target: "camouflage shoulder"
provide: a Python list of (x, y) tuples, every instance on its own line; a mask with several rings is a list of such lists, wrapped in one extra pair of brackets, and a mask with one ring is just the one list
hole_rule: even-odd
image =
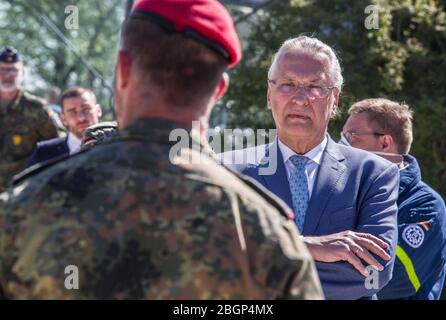
[[(295, 216), (293, 212), (284, 201), (268, 190), (253, 178), (236, 172), (217, 162), (215, 158), (209, 156), (200, 155), (198, 150), (184, 148), (181, 151), (179, 157), (174, 160), (175, 164), (180, 166), (189, 171), (196, 173), (195, 178), (207, 181), (209, 183), (220, 186), (225, 189), (232, 190), (239, 194), (247, 196), (253, 199), (259, 199), (257, 197), (261, 197), (268, 204), (272, 206), (284, 217), (288, 220), (293, 220)], [(194, 164), (193, 161), (194, 157), (200, 157), (200, 165)]]
[(13, 176), (11, 184), (13, 186), (15, 186), (27, 179), (34, 176), (52, 166), (58, 163), (65, 161), (66, 159), (75, 157), (89, 150), (82, 150), (72, 155), (67, 154), (59, 156), (36, 164), (28, 168)]
[(30, 93), (24, 90), (22, 99), (24, 99), (27, 104), (32, 105), (39, 107), (44, 108), (46, 104), (45, 100)]
[(283, 200), (267, 189), (256, 180), (253, 178), (243, 174), (233, 171), (226, 167), (225, 168), (226, 170), (235, 175), (247, 185), (254, 190), (270, 204), (274, 207), (280, 212), (282, 216), (286, 217), (289, 221), (294, 219), (294, 215), (293, 211)]
[(82, 150), (88, 149), (116, 135), (118, 128), (116, 121), (111, 121), (107, 122), (101, 122), (92, 126), (88, 127), (84, 133), (84, 136), (82, 140)]

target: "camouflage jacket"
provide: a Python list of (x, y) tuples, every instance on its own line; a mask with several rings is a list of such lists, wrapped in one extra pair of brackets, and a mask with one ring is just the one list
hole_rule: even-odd
[(312, 258), (299, 236), (293, 221), (285, 217), (289, 209), (282, 206), (254, 182), (244, 180), (205, 155), (200, 155), (201, 144), (188, 136), (188, 143), (177, 149), (178, 141), (169, 141), (170, 133), (181, 125), (161, 119), (143, 119), (121, 130), (117, 136), (35, 174), (31, 173), (8, 192), (0, 195), (0, 289), (5, 298), (134, 299), (321, 299), (322, 292)]
[(35, 145), (38, 141), (50, 139), (54, 138), (58, 136), (56, 128), (44, 107), (44, 103), (40, 99), (25, 92), (21, 91), (16, 98), (7, 105), (0, 106), (0, 192), (4, 191), (12, 177), (25, 168), (31, 154)]

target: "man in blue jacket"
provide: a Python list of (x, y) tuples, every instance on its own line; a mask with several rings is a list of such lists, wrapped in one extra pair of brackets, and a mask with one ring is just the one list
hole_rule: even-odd
[(438, 193), (421, 180), (421, 173), (416, 159), (408, 154), (412, 141), (412, 112), (407, 105), (401, 104), (385, 99), (368, 99), (355, 103), (349, 110), (349, 117), (344, 126), (341, 141), (352, 146), (373, 152), (399, 165), (400, 179), (398, 205), (398, 223), (399, 239), (396, 251), (396, 258), (392, 279), (378, 294), (379, 299), (439, 299), (445, 278), (446, 234), (445, 203)]

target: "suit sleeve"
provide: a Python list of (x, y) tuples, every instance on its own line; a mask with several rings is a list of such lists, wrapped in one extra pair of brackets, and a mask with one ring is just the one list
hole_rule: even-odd
[(410, 206), (406, 206), (400, 214), (405, 219), (399, 222), (398, 228), (399, 238), (396, 253), (394, 276), (387, 286), (378, 294), (380, 299), (392, 299), (408, 297), (416, 294), (420, 288), (429, 278), (434, 273), (440, 273), (444, 266), (445, 261), (442, 253), (445, 242), (444, 228), (442, 219), (438, 218), (445, 215), (445, 209), (443, 201), (430, 197), (421, 203), (417, 203)]
[(387, 251), (392, 259), (386, 262), (378, 257), (375, 258), (384, 266), (384, 270), (380, 272), (376, 271), (372, 271), (368, 279), (363, 276), (350, 264), (344, 262), (328, 263), (317, 262), (317, 267), (320, 278), (324, 279), (323, 284), (324, 295), (328, 299), (351, 299), (371, 298), (389, 282), (392, 276), (398, 234), (397, 233), (397, 204), (399, 177), (397, 167), (392, 165), (379, 175), (370, 185), (366, 186), (367, 190), (360, 203), (357, 227), (354, 231), (358, 232), (369, 233), (385, 241), (390, 245)]
[(40, 156), (40, 148), (39, 144), (37, 144), (33, 151), (33, 152), (27, 165), (26, 168), (30, 167), (33, 165), (38, 163), (42, 161), (41, 157)]

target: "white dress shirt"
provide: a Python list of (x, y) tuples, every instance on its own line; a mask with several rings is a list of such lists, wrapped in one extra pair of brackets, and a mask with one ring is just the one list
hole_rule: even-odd
[(81, 146), (81, 140), (74, 135), (73, 133), (69, 132), (68, 135), (67, 139), (67, 143), (69, 150), (69, 154), (71, 155), (79, 151)]
[[(320, 165), (322, 156), (327, 144), (327, 137), (325, 136), (324, 140), (318, 145), (308, 152), (301, 156), (304, 156), (311, 160), (307, 164), (305, 168), (305, 172), (307, 177), (309, 194), (309, 198), (311, 198), (312, 192), (317, 175)], [(291, 173), (295, 170), (294, 166), (291, 162), (290, 157), (298, 154), (284, 144), (278, 139), (279, 148), (282, 154), (287, 174), (287, 178), (289, 179)]]

